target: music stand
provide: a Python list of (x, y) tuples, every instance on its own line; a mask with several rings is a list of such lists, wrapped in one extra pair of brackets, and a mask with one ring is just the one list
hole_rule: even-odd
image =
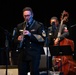
[[(63, 46), (51, 46), (49, 47), (51, 55), (52, 56), (59, 56), (63, 56), (66, 55), (64, 56), (70, 55), (74, 54), (73, 53), (70, 45), (65, 45)], [(62, 68), (62, 61), (60, 63), (61, 63), (61, 70), (60, 75), (63, 75)], [(62, 59), (62, 57), (61, 57), (61, 61)]]
[(66, 55), (64, 56), (68, 55), (72, 55), (72, 53), (73, 53), (70, 45), (65, 45), (63, 46), (51, 46), (49, 47), (51, 55), (54, 56), (61, 56)]

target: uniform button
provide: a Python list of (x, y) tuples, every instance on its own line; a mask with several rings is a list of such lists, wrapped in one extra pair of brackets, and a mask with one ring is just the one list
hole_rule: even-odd
[(31, 45), (31, 42), (30, 43)]

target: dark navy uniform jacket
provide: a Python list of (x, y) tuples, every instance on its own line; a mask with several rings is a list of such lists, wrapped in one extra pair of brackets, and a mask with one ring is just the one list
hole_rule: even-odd
[[(35, 20), (33, 20), (33, 21), (28, 28), (25, 22), (23, 22), (17, 25), (16, 33), (15, 34), (14, 40), (15, 46), (16, 44), (18, 49), (19, 49), (19, 45), (20, 41), (17, 40), (18, 36), (21, 35), (24, 28), (25, 26), (25, 29), (30, 31), (31, 32), (31, 36), (26, 35), (25, 34), (24, 39), (21, 49), (20, 47), (20, 51), (24, 51), (25, 55), (29, 56), (38, 56), (39, 55), (40, 56), (42, 48), (42, 44), (44, 43), (44, 36), (42, 34), (44, 30), (44, 25), (42, 23)], [(27, 56), (25, 56), (25, 57), (26, 57)]]

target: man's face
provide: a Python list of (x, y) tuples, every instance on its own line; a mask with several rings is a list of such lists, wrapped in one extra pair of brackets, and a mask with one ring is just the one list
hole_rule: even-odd
[(24, 20), (29, 22), (29, 20), (30, 22), (33, 17), (33, 14), (29, 11), (25, 11), (24, 10), (23, 15)]

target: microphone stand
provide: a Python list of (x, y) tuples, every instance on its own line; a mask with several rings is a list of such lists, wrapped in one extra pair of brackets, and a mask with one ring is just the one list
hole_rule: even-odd
[(8, 67), (8, 63), (9, 57), (8, 59), (9, 55), (9, 40), (8, 36), (11, 35), (7, 30), (0, 26), (0, 28), (4, 31), (5, 35), (5, 43), (6, 55), (6, 75), (8, 75), (7, 71)]
[(9, 41), (8, 34), (9, 34), (8, 31), (5, 30), (5, 35), (6, 39), (5, 37), (5, 43), (6, 55), (6, 75), (8, 75), (8, 71), (7, 73), (8, 69), (7, 71), (8, 67), (8, 63), (9, 51), (9, 43), (8, 39)]
[(48, 30), (47, 28), (46, 33), (45, 44), (46, 49), (47, 53), (46, 57), (47, 56), (46, 58), (47, 62), (47, 75), (49, 74), (49, 56), (48, 54), (49, 50), (48, 52), (49, 48), (48, 50), (49, 44), (48, 40), (49, 42), (48, 38)]

